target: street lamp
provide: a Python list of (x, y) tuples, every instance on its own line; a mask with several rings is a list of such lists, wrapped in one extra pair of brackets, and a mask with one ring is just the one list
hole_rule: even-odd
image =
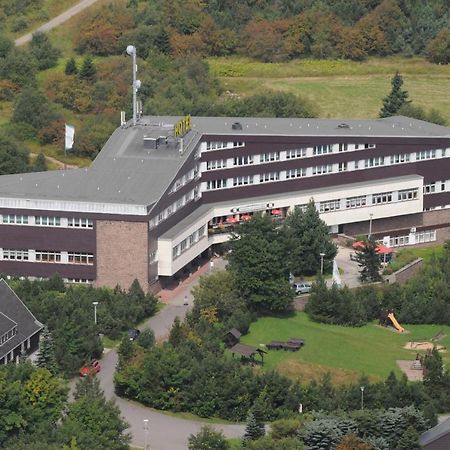
[(365, 409), (364, 408), (364, 393), (365, 387), (363, 386), (360, 387), (361, 395), (361, 410)]
[(132, 56), (132, 67), (133, 81), (132, 85), (133, 91), (133, 127), (136, 126), (137, 118), (137, 91), (141, 85), (141, 81), (136, 79), (137, 72), (136, 55), (136, 47), (132, 45), (127, 45), (126, 51), (128, 55)]
[(149, 419), (143, 419), (143, 428), (145, 432), (145, 445), (144, 450), (148, 450), (148, 443), (149, 423)]
[(321, 262), (320, 269), (321, 274), (323, 277), (323, 259), (325, 255), (325, 253), (320, 253)]
[(370, 213), (369, 216), (369, 236), (367, 237), (371, 238), (372, 232), (372, 225), (373, 213)]
[(94, 322), (96, 326), (97, 324), (97, 305), (100, 303), (98, 302), (92, 302), (92, 303), (94, 306)]

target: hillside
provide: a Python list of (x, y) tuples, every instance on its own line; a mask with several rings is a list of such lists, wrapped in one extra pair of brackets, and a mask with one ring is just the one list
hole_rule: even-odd
[[(436, 61), (446, 63), (450, 47), (450, 13), (444, 0), (338, 0), (320, 1), (306, 0), (240, 1), (154, 0), (99, 0), (97, 4), (46, 35), (36, 36), (30, 44), (14, 51), (8, 38), (14, 35), (12, 19), (25, 21), (20, 34), (77, 2), (48, 0), (0, 0), (5, 30), (0, 39), (0, 131), (16, 144), (19, 163), (0, 169), (0, 173), (23, 170), (24, 164), (34, 170), (27, 157), (29, 149), (36, 154), (42, 152), (70, 164), (85, 165), (96, 155), (111, 132), (119, 123), (119, 112), (124, 109), (130, 116), (131, 79), (130, 60), (123, 50), (131, 43), (137, 46), (139, 74), (142, 86), (139, 92), (145, 114), (242, 115), (285, 115), (309, 117), (348, 117), (361, 118), (377, 116), (383, 99), (390, 91), (390, 79), (397, 69), (401, 72), (414, 107), (423, 107), (422, 114), (434, 109), (445, 119), (450, 120), (448, 95), (450, 70), (448, 65), (436, 65)], [(65, 121), (76, 126), (75, 150), (68, 156), (63, 155), (63, 134)]]

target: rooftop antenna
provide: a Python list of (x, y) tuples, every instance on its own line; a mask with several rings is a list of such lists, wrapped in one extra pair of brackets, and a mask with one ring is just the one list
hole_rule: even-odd
[(136, 53), (136, 47), (132, 45), (127, 45), (126, 51), (128, 55), (132, 56), (132, 67), (133, 81), (132, 85), (133, 91), (133, 127), (136, 126), (137, 118), (137, 92), (141, 85), (141, 81), (136, 79), (137, 74)]

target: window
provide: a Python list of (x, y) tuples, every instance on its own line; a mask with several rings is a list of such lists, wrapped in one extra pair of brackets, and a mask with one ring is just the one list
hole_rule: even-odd
[(306, 156), (306, 148), (299, 148), (295, 149), (291, 149), (286, 151), (286, 159), (292, 159), (304, 157)]
[(340, 143), (339, 146), (339, 152), (347, 151), (348, 149), (348, 144), (346, 143)]
[(319, 155), (323, 154), (332, 153), (333, 149), (332, 150), (332, 145), (321, 145), (313, 147), (313, 155)]
[(82, 284), (92, 284), (93, 282), (93, 280), (81, 278), (65, 278), (64, 281), (65, 283)]
[(375, 148), (375, 144), (367, 143), (365, 143), (364, 146), (365, 149)]
[(69, 227), (86, 228), (93, 228), (93, 220), (89, 219), (79, 218), (69, 218), (68, 221), (68, 225)]
[(149, 253), (149, 263), (154, 263), (156, 261), (156, 257), (157, 253), (156, 251), (153, 251)]
[(347, 162), (341, 162), (340, 164), (339, 162), (338, 168), (339, 172), (347, 171)]
[(60, 217), (55, 217), (39, 216), (35, 216), (35, 223), (36, 225), (45, 226), (59, 226), (61, 225), (61, 221)]
[(406, 154), (400, 154), (392, 155), (390, 158), (390, 163), (392, 164), (396, 164), (405, 163), (410, 161), (410, 156), (407, 152)]
[(68, 252), (68, 262), (71, 264), (80, 264), (93, 265), (94, 259), (94, 255), (89, 253)]
[(233, 142), (231, 146), (234, 148), (237, 147), (241, 147), (245, 146), (245, 143), (241, 141), (236, 141), (234, 142)]
[(279, 179), (279, 172), (270, 172), (268, 173), (260, 174), (260, 183), (261, 183), (280, 180)]
[(28, 224), (28, 216), (22, 215), (9, 215), (7, 214), (2, 216), (2, 223), (7, 224), (13, 224), (24, 225)]
[(370, 158), (365, 160), (365, 166), (366, 168), (371, 167), (375, 167), (384, 165), (384, 157), (379, 156), (381, 157), (376, 157)]
[(207, 161), (207, 170), (212, 170), (217, 169), (226, 168), (227, 164), (227, 160), (226, 159), (223, 159), (219, 160)]
[(436, 230), (426, 230), (428, 231), (423, 231), (416, 233), (416, 243), (420, 243), (436, 241)]
[(243, 156), (235, 157), (233, 161), (233, 165), (236, 166), (246, 165), (253, 164), (253, 155), (247, 155)]
[(411, 189), (398, 191), (398, 201), (404, 201), (417, 199), (418, 195), (418, 190), (416, 187), (415, 189)]
[(217, 180), (213, 180), (207, 181), (207, 190), (211, 190), (224, 188), (227, 187), (227, 180), (225, 179), (219, 179)]
[(247, 174), (247, 176), (243, 176), (235, 177), (233, 180), (233, 186), (239, 186), (244, 185), (253, 184), (253, 175), (248, 176)]
[(198, 235), (199, 239), (203, 238), (205, 235), (206, 230), (206, 226), (204, 224), (203, 226), (199, 228), (198, 233)]
[(423, 193), (426, 194), (434, 193), (436, 190), (436, 183), (434, 182), (423, 186)]
[(423, 160), (436, 158), (436, 150), (424, 150), (426, 151), (421, 151), (416, 153), (416, 160)]
[(36, 250), (35, 254), (36, 256), (36, 261), (39, 262), (54, 263), (61, 262), (61, 252), (47, 251)]
[(298, 168), (294, 169), (291, 169), (286, 171), (286, 179), (297, 178), (303, 177), (306, 176), (306, 168)]
[(367, 200), (366, 196), (357, 196), (355, 197), (350, 197), (346, 199), (346, 208), (357, 208), (366, 206), (366, 200)]
[(395, 236), (397, 237), (390, 238), (390, 246), (393, 247), (404, 246), (409, 244), (409, 236)]
[(337, 200), (332, 200), (319, 203), (319, 212), (328, 212), (338, 210), (340, 209), (340, 199), (335, 199)]
[(332, 166), (331, 164), (327, 164), (327, 165), (314, 166), (312, 169), (312, 173), (313, 175), (317, 175), (324, 174), (332, 172)]
[(178, 210), (182, 208), (184, 204), (184, 202), (183, 198), (184, 197), (180, 198), (176, 201), (176, 209)]
[(206, 149), (207, 151), (211, 150), (215, 150), (222, 149), (227, 147), (227, 143), (223, 142), (207, 142), (206, 145)]
[(271, 153), (266, 153), (261, 155), (261, 162), (267, 162), (278, 161), (280, 158), (280, 152), (269, 152)]
[(28, 250), (15, 250), (3, 249), (3, 260), (27, 261), (29, 260)]
[(383, 204), (392, 202), (392, 192), (384, 192), (386, 193), (373, 194), (372, 197), (372, 204)]

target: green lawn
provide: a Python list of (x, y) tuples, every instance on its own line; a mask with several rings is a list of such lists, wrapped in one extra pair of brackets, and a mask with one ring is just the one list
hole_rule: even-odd
[[(243, 343), (260, 346), (274, 340), (285, 340), (296, 337), (305, 339), (306, 346), (297, 352), (289, 352), (272, 350), (265, 356), (264, 370), (275, 369), (294, 379), (304, 381), (316, 378), (329, 371), (335, 382), (340, 383), (357, 380), (360, 375), (364, 374), (375, 380), (384, 379), (393, 369), (397, 374), (401, 373), (396, 364), (397, 359), (414, 359), (416, 353), (402, 348), (408, 341), (416, 341), (428, 340), (443, 329), (447, 336), (438, 343), (450, 348), (450, 327), (435, 325), (403, 325), (409, 333), (399, 334), (389, 329), (372, 324), (359, 328), (326, 325), (312, 322), (305, 313), (300, 312), (291, 317), (283, 318), (268, 317), (260, 319), (251, 325), (249, 334), (242, 338)], [(444, 354), (446, 364), (450, 362), (448, 355)]]
[(292, 93), (304, 97), (317, 107), (319, 117), (342, 118), (364, 118), (377, 117), (382, 103), (382, 98), (386, 96), (390, 89), (390, 79), (397, 69), (404, 77), (405, 87), (414, 103), (427, 109), (436, 108), (450, 122), (450, 66), (440, 66), (431, 64), (420, 58), (397, 58), (372, 58), (365, 62), (314, 60), (299, 60), (279, 64), (262, 63), (240, 58), (208, 58), (212, 73), (219, 77), (225, 90), (244, 96), (256, 93), (264, 93), (267, 89)]
[(441, 245), (435, 245), (437, 246), (413, 248), (405, 248), (398, 250), (395, 254), (394, 260), (388, 265), (388, 273), (392, 273), (398, 270), (418, 258), (423, 258), (425, 264), (428, 263), (433, 255), (440, 256), (438, 255), (442, 254), (443, 246)]

